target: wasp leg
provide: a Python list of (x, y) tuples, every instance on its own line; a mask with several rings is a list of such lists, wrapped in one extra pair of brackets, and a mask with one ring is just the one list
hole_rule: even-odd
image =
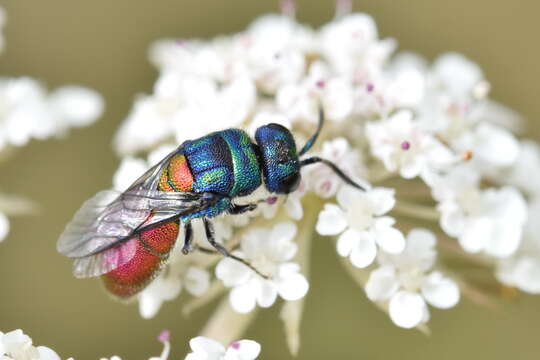
[(192, 227), (191, 222), (187, 222), (185, 225), (185, 229), (184, 244), (182, 248), (182, 252), (185, 256), (186, 255), (191, 251), (193, 238), (193, 231)]
[(240, 205), (232, 204), (229, 210), (228, 209), (229, 214), (236, 215), (255, 210), (257, 208), (257, 204), (253, 203), (252, 203), (244, 205)]
[(219, 252), (225, 256), (233, 259), (245, 265), (251, 269), (260, 276), (266, 279), (270, 278), (268, 276), (263, 274), (248, 262), (241, 258), (232, 254), (223, 246), (215, 241), (214, 231), (212, 223), (208, 219), (204, 218), (203, 220), (205, 229), (206, 236), (209, 243)]

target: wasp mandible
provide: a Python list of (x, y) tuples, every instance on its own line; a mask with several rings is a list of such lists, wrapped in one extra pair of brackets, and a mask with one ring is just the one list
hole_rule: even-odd
[(298, 153), (294, 138), (288, 129), (278, 124), (273, 123), (259, 127), (255, 134), (255, 142), (242, 130), (234, 128), (211, 133), (198, 139), (186, 141), (145, 173), (121, 194), (113, 191), (102, 191), (83, 204), (59, 238), (57, 248), (60, 253), (74, 259), (73, 272), (79, 278), (102, 276), (106, 289), (120, 298), (128, 298), (138, 293), (152, 281), (167, 262), (169, 255), (175, 245), (182, 224), (183, 228), (183, 253), (188, 254), (192, 250), (193, 233), (191, 220), (202, 219), (208, 242), (220, 253), (243, 263), (264, 277), (246, 261), (230, 253), (228, 249), (216, 242), (211, 219), (222, 213), (241, 214), (256, 209), (257, 203), (241, 205), (235, 204), (235, 199), (252, 193), (263, 184), (271, 194), (288, 194), (296, 190), (301, 180), (300, 168), (315, 163), (322, 163), (328, 166), (345, 182), (361, 190), (365, 190), (330, 161), (318, 157), (300, 158), (312, 147), (320, 133), (324, 122), (324, 112), (320, 109), (317, 129)]

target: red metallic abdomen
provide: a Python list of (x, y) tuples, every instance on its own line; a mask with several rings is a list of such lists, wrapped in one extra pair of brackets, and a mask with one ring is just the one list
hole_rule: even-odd
[(178, 222), (168, 222), (151, 229), (142, 232), (135, 236), (137, 239), (135, 255), (130, 261), (114, 270), (102, 276), (106, 288), (113, 294), (122, 298), (126, 298), (134, 295), (141, 290), (156, 276), (166, 260), (175, 243), (178, 236), (179, 228)]

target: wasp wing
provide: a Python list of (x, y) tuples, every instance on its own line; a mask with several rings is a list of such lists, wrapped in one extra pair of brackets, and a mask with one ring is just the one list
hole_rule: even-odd
[(58, 240), (57, 247), (59, 252), (69, 257), (76, 259), (74, 265), (74, 274), (78, 277), (97, 276), (111, 271), (127, 262), (134, 256), (138, 232), (155, 224), (164, 222), (206, 207), (212, 204), (212, 197), (207, 194), (172, 192), (165, 192), (157, 190), (160, 175), (176, 151), (167, 156), (138, 179), (123, 194), (110, 190), (100, 192), (85, 203), (66, 227)]

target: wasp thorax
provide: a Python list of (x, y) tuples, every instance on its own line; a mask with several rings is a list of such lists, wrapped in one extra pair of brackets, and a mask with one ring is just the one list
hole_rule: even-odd
[(255, 135), (255, 139), (259, 147), (261, 155), (261, 162), (265, 186), (272, 193), (286, 194), (295, 191), (300, 182), (300, 165), (294, 139), (292, 135), (288, 129), (278, 124), (273, 123), (258, 128)]

